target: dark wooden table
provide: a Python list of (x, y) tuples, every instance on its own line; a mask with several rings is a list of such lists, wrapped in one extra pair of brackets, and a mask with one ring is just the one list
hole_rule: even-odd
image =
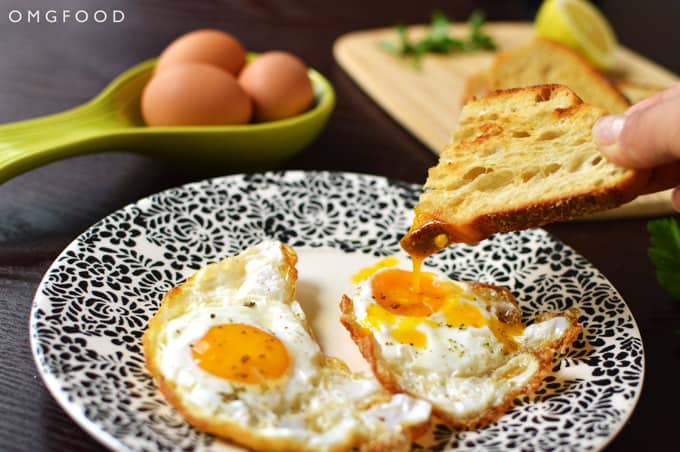
[[(337, 107), (326, 130), (312, 145), (283, 166), (288, 169), (321, 169), (372, 173), (422, 184), (428, 168), (437, 158), (375, 105), (334, 62), (331, 50), (334, 39), (347, 31), (390, 25), (399, 21), (410, 23), (428, 21), (431, 12), (439, 9), (456, 18), (465, 19), (474, 8), (483, 7), (490, 20), (531, 20), (538, 2), (460, 1), (456, 2), (418, 1), (219, 0), (209, 1), (123, 0), (112, 2), (73, 0), (49, 2), (55, 10), (121, 9), (126, 13), (124, 23), (10, 23), (9, 14), (11, 10), (48, 10), (42, 1), (4, 0), (0, 4), (0, 123), (61, 111), (91, 98), (114, 76), (134, 64), (157, 54), (174, 37), (194, 28), (217, 27), (240, 36), (248, 48), (257, 51), (275, 48), (291, 51), (329, 77), (337, 92)], [(114, 148), (109, 152), (69, 159), (44, 166), (0, 185), (0, 442), (0, 450), (34, 451), (53, 450), (99, 450), (103, 447), (76, 425), (49, 395), (38, 374), (30, 352), (28, 324), (32, 298), (41, 277), (57, 254), (89, 225), (130, 202), (172, 186), (230, 172), (228, 168), (206, 171), (172, 165)], [(634, 414), (607, 450), (666, 449), (676, 442), (676, 422), (672, 414), (680, 404), (680, 392), (677, 387), (680, 359), (680, 302), (675, 302), (657, 286), (647, 251), (646, 219), (600, 222), (557, 224), (546, 229), (582, 254), (606, 275), (628, 303), (640, 326), (646, 351), (646, 374), (643, 392)], [(662, 0), (632, 1), (612, 0), (598, 2), (613, 24), (623, 44), (680, 74), (680, 35), (676, 31), (680, 8)]]

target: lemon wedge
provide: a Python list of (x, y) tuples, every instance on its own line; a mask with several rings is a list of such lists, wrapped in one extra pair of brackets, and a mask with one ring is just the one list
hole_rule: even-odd
[(536, 36), (554, 40), (574, 48), (582, 54), (593, 64), (597, 67), (605, 70), (610, 69), (615, 65), (617, 42), (616, 37), (610, 25), (604, 16), (599, 10), (586, 0), (545, 0), (538, 11), (534, 24)]

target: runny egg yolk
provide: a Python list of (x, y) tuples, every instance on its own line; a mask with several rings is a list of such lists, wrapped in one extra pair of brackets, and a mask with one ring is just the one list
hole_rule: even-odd
[(395, 256), (390, 256), (380, 260), (374, 265), (370, 267), (364, 268), (360, 270), (351, 277), (351, 281), (356, 284), (368, 278), (380, 270), (387, 267), (394, 266), (398, 264), (398, 260)]
[(461, 288), (453, 282), (444, 280), (436, 280), (433, 274), (428, 272), (420, 272), (417, 287), (414, 283), (414, 272), (398, 269), (390, 269), (375, 275), (372, 281), (372, 293), (377, 303), (384, 308), (395, 314), (407, 316), (426, 317), (441, 310), (443, 303), (452, 298), (458, 298), (461, 292)]
[[(372, 295), (378, 305), (371, 305), (367, 310), (367, 316), (364, 322), (370, 328), (380, 330), (380, 325), (394, 325), (390, 335), (398, 342), (420, 348), (427, 347), (427, 335), (418, 329), (419, 325), (426, 324), (432, 327), (451, 327), (455, 328), (468, 327), (482, 328), (486, 326), (503, 345), (507, 351), (516, 351), (519, 345), (513, 337), (522, 334), (524, 327), (520, 324), (506, 324), (491, 316), (487, 318), (478, 307), (471, 303), (470, 295), (465, 294), (462, 286), (452, 281), (438, 278), (433, 273), (420, 271), (414, 272), (398, 269), (390, 269), (376, 273), (371, 282)], [(445, 326), (428, 318), (438, 312), (442, 313), (445, 320)]]
[(277, 379), (284, 375), (290, 366), (290, 359), (287, 349), (281, 341), (272, 335), (258, 328), (245, 324), (222, 324), (211, 327), (203, 337), (193, 345), (192, 350), (194, 361), (204, 370), (218, 377), (241, 383), (261, 384), (267, 381)]

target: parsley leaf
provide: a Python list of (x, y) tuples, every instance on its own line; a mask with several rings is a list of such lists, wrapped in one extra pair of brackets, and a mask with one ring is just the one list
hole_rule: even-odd
[(492, 38), (483, 32), (481, 28), (485, 20), (484, 15), (481, 11), (477, 10), (473, 12), (468, 21), (471, 29), (471, 34), (469, 39), (471, 48), (475, 50), (495, 50), (496, 46)]
[(659, 285), (665, 289), (675, 298), (680, 299), (680, 227), (676, 221), (670, 217), (666, 219), (653, 220), (647, 223), (647, 229), (650, 235), (650, 247), (648, 251), (649, 256), (656, 268), (656, 274)]
[(457, 39), (449, 36), (450, 21), (445, 14), (438, 12), (433, 14), (428, 32), (420, 41), (413, 43), (408, 39), (407, 28), (403, 23), (395, 26), (399, 40), (398, 44), (383, 41), (379, 43), (382, 48), (398, 56), (413, 56), (417, 62), (425, 53), (441, 53), (461, 52), (481, 50), (494, 50), (496, 47), (493, 39), (482, 31), (482, 26), (484, 22), (484, 14), (480, 11), (474, 11), (469, 18), (470, 35), (465, 39)]

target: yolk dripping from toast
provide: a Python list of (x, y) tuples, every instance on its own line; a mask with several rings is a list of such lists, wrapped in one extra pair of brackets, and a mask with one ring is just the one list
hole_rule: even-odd
[(211, 327), (208, 331), (192, 348), (193, 357), (198, 366), (215, 376), (239, 383), (261, 384), (271, 380), (277, 379), (284, 375), (290, 366), (290, 357), (284, 344), (279, 339), (264, 331), (248, 324), (222, 324)]
[(421, 261), (444, 248), (454, 242), (475, 242), (460, 231), (454, 232), (450, 226), (446, 223), (437, 219), (431, 218), (416, 209), (412, 226), (405, 236), (400, 241), (400, 245), (410, 256), (415, 261), (417, 259)]

